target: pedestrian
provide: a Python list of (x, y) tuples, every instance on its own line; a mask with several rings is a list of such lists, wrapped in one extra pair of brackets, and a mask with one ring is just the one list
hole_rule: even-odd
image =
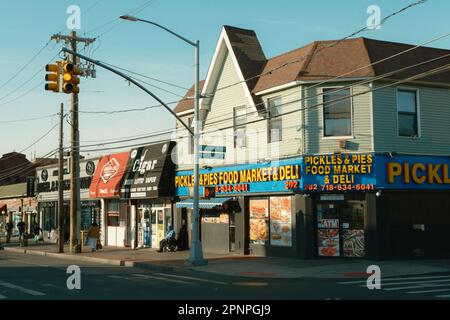
[(8, 223), (7, 222), (5, 227), (6, 229), (6, 243), (9, 243), (12, 235), (12, 233), (14, 226), (12, 222), (10, 220)]
[(178, 239), (178, 250), (188, 250), (188, 234), (187, 229), (186, 220), (183, 219), (182, 221), (182, 225), (179, 232)]
[(19, 245), (24, 245), (25, 243), (25, 230), (26, 226), (25, 222), (22, 221), (22, 219), (20, 219), (17, 225), (17, 228), (19, 232)]
[(100, 234), (100, 230), (96, 222), (93, 222), (90, 228), (89, 228), (87, 236), (91, 249), (92, 252), (95, 252), (97, 248), (97, 242), (99, 238)]
[(38, 243), (37, 242), (41, 239), (41, 234), (42, 230), (36, 222), (33, 226), (33, 228), (34, 242)]

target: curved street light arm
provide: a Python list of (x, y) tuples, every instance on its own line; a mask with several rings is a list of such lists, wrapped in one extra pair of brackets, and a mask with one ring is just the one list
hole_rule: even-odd
[(120, 76), (144, 91), (157, 101), (169, 111), (188, 131), (194, 137), (194, 133), (190, 127), (166, 104), (154, 94), (147, 89), (139, 83), (123, 73), (112, 68), (108, 66), (97, 60), (94, 60), (66, 48), (62, 48), (61, 52), (62, 51), (76, 56), (81, 59), (85, 60), (99, 66)]

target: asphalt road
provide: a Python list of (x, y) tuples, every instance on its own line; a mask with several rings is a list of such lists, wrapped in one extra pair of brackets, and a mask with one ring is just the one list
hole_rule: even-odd
[(79, 263), (81, 274), (81, 289), (69, 290), (66, 284), (68, 278), (67, 267), (74, 263), (61, 259), (0, 251), (0, 300), (26, 300), (43, 299), (48, 300), (73, 299), (128, 300), (144, 299), (159, 300), (216, 300), (252, 300), (281, 299), (285, 300), (310, 299), (318, 300), (377, 299), (423, 299), (450, 300), (450, 274), (420, 275), (387, 279), (382, 279), (382, 290), (368, 290), (364, 280), (352, 279), (277, 279), (232, 277), (193, 271), (174, 272), (145, 270), (137, 268), (109, 266), (91, 263)]

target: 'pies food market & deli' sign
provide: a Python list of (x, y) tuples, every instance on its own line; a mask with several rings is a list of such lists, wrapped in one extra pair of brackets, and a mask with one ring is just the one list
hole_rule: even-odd
[[(294, 158), (296, 159), (283, 160), (266, 164), (249, 164), (240, 166), (211, 168), (210, 170), (201, 170), (199, 182), (201, 187), (206, 186), (214, 186), (216, 189), (216, 194), (234, 194), (268, 192), (278, 192), (294, 190), (300, 190), (302, 184), (301, 179), (302, 158)], [(175, 178), (175, 185), (178, 196), (187, 196), (189, 193), (189, 188), (194, 186), (194, 177), (191, 171), (185, 171), (183, 172), (178, 172)]]
[(306, 191), (332, 192), (341, 191), (368, 191), (376, 189), (376, 180), (374, 166), (374, 156), (371, 154), (338, 154), (336, 155), (330, 155), (308, 156), (304, 156), (304, 184), (303, 189)]

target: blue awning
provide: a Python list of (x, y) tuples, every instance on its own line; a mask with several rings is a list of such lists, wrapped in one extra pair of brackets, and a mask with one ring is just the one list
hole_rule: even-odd
[[(222, 207), (224, 203), (232, 199), (233, 198), (212, 198), (210, 199), (200, 199), (199, 202), (199, 208), (204, 209), (212, 209), (218, 207)], [(193, 209), (193, 199), (186, 199), (176, 204), (176, 208), (182, 208)]]

